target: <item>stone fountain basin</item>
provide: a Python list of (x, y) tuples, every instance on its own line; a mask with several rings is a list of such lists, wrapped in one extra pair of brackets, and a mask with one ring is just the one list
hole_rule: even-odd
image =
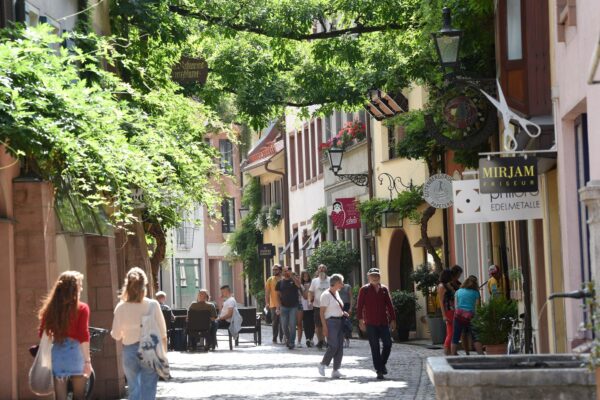
[(431, 357), (427, 359), (427, 371), (430, 379), (435, 387), (437, 400), (467, 400), (476, 399), (495, 400), (516, 399), (573, 400), (595, 399), (596, 390), (595, 375), (587, 368), (587, 356), (568, 354), (546, 354), (542, 355), (511, 355), (485, 356)]

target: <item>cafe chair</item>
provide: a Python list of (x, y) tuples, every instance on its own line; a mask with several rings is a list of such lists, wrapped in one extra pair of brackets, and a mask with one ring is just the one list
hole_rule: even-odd
[(192, 309), (188, 311), (187, 318), (187, 327), (186, 329), (188, 346), (192, 346), (192, 342), (196, 344), (192, 350), (196, 350), (199, 340), (203, 338), (205, 342), (210, 339), (210, 329), (211, 327), (210, 310), (196, 310)]

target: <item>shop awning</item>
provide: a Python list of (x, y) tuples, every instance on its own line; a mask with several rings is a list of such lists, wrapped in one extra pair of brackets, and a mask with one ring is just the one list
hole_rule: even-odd
[(283, 250), (279, 255), (279, 259), (281, 263), (282, 262), (285, 255), (292, 245), (298, 236), (299, 232), (300, 231), (296, 231), (292, 237), (286, 245)]

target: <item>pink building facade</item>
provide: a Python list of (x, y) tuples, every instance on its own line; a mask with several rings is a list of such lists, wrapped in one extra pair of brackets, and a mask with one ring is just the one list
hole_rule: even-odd
[[(596, 152), (600, 151), (600, 84), (588, 84), (591, 61), (600, 37), (600, 3), (596, 0), (550, 0), (551, 22), (554, 33), (552, 38), (554, 51), (553, 88), (554, 114), (557, 142), (559, 201), (562, 242), (562, 253), (564, 289), (568, 291), (580, 289), (583, 282), (594, 280), (600, 283), (600, 158)], [(583, 338), (578, 328), (584, 317), (580, 302), (566, 300), (567, 340), (571, 347)], [(600, 79), (600, 73), (596, 73), (596, 79)]]

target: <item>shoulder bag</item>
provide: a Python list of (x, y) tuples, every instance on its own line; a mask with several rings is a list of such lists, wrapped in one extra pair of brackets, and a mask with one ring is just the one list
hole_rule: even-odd
[(44, 330), (36, 356), (29, 372), (29, 385), (32, 392), (38, 396), (46, 396), (54, 393), (52, 365), (52, 342), (46, 332)]
[(162, 378), (166, 380), (170, 378), (170, 372), (169, 363), (162, 344), (162, 337), (155, 316), (154, 308), (158, 306), (153, 301), (150, 306), (147, 314), (142, 316), (140, 341), (139, 343), (138, 354), (141, 364), (147, 368), (152, 369)]

